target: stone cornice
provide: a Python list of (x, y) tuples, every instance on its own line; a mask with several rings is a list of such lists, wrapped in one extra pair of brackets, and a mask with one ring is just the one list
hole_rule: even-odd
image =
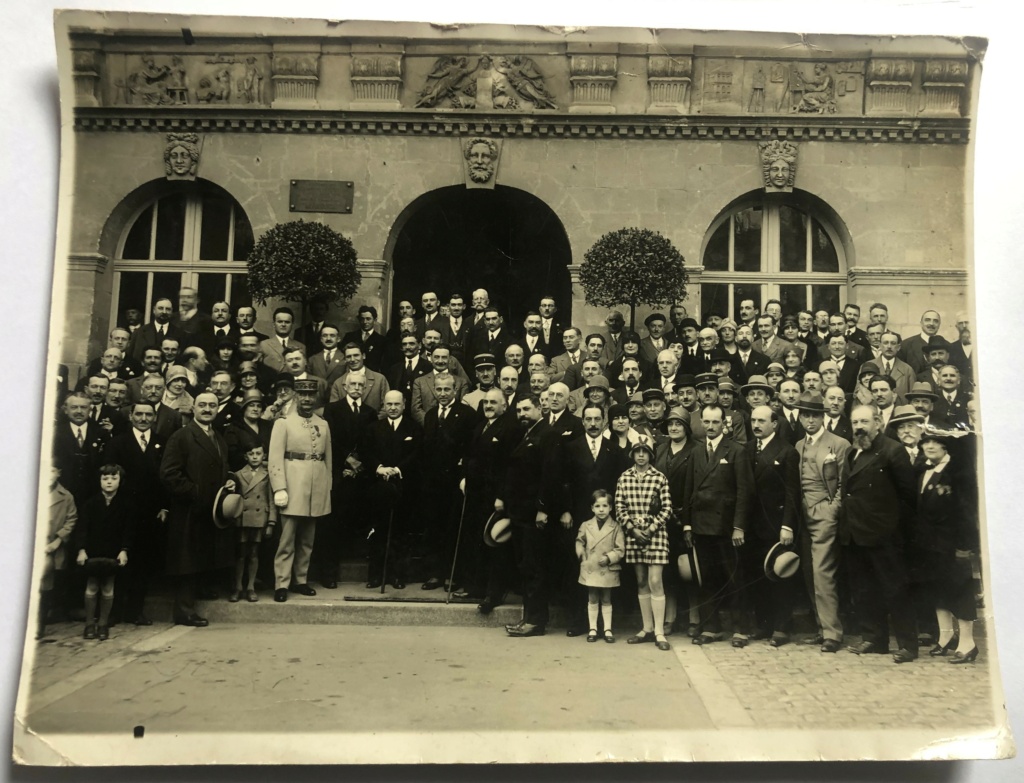
[(591, 116), (548, 112), (522, 116), (428, 110), (406, 110), (399, 112), (316, 111), (312, 110), (273, 111), (213, 106), (126, 108), (79, 107), (74, 110), (76, 131), (135, 131), (152, 132), (191, 131), (207, 133), (272, 133), (443, 136), (486, 135), (499, 137), (554, 138), (615, 138), (740, 140), (777, 138), (810, 141), (898, 142), (921, 143), (967, 143), (972, 121), (957, 117), (842, 117), (794, 115), (657, 117), (646, 115)]
[(855, 266), (848, 271), (848, 278), (851, 283), (869, 283), (875, 285), (907, 285), (905, 284), (940, 286), (952, 285), (961, 287), (967, 284), (970, 273), (968, 269), (931, 269)]
[(79, 271), (99, 273), (103, 273), (109, 261), (108, 257), (102, 254), (96, 253), (71, 253), (68, 257), (68, 269), (72, 271)]

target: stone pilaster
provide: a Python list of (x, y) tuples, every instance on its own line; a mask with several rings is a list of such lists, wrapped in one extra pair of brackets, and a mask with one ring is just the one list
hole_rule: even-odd
[(612, 102), (612, 92), (617, 83), (618, 73), (618, 44), (602, 45), (570, 45), (567, 52), (570, 60), (570, 82), (572, 86), (572, 102), (568, 109), (570, 113), (614, 114), (616, 109)]
[(86, 107), (96, 107), (100, 105), (99, 87), (102, 55), (102, 46), (99, 41), (86, 38), (75, 37), (72, 41), (72, 75), (74, 83), (76, 105)]
[(317, 93), (319, 82), (319, 74), (321, 47), (319, 42), (294, 42), (283, 43), (274, 43), (272, 59), (272, 82), (274, 86), (273, 108), (318, 108)]
[(924, 64), (924, 71), (922, 87), (924, 94), (923, 114), (961, 117), (964, 96), (966, 92), (969, 75), (969, 63), (965, 60), (927, 60)]
[(405, 47), (400, 44), (392, 45), (381, 44), (366, 50), (353, 49), (352, 54), (350, 79), (354, 95), (352, 108), (362, 110), (392, 110), (401, 108), (400, 97), (400, 90), (402, 83), (402, 61)]
[(685, 114), (689, 112), (693, 58), (691, 53), (670, 53), (659, 47), (654, 51), (648, 51), (648, 85), (649, 97), (648, 114)]
[(867, 103), (865, 110), (868, 115), (887, 114), (911, 114), (910, 99), (914, 62), (908, 59), (872, 59), (869, 63), (866, 79), (868, 87)]

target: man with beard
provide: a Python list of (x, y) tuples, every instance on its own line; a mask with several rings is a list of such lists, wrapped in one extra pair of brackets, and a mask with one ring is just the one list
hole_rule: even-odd
[(168, 438), (159, 478), (170, 498), (168, 530), (166, 573), (176, 581), (172, 619), (177, 624), (204, 628), (209, 622), (197, 613), (195, 601), (197, 575), (234, 566), (234, 528), (221, 529), (211, 523), (211, 514), (217, 493), (223, 487), (229, 492), (234, 492), (235, 482), (229, 476), (227, 463), (228, 449), (224, 437), (212, 427), (219, 400), (213, 393), (203, 392), (195, 400), (193, 421)]
[(465, 498), (464, 528), (457, 552), (455, 582), (463, 587), (454, 596), (461, 598), (482, 598), (477, 610), (483, 615), (490, 614), (494, 607), (501, 604), (511, 577), (513, 566), (510, 547), (491, 548), (483, 542), (482, 533), (486, 522), (494, 509), (494, 501), (506, 470), (508, 457), (523, 433), (514, 420), (504, 415), (506, 408), (504, 395), (494, 386), (484, 392), (481, 404), (482, 417), (473, 430), (462, 462), (460, 488)]
[(736, 331), (736, 345), (737, 351), (736, 356), (737, 360), (734, 364), (734, 369), (739, 373), (741, 385), (747, 383), (752, 376), (764, 376), (771, 361), (766, 355), (753, 348), (753, 331), (748, 325), (741, 325)]
[(490, 181), (494, 174), (497, 157), (497, 148), (494, 142), (489, 139), (479, 137), (474, 139), (465, 147), (464, 156), (467, 161), (467, 165), (470, 178), (474, 183), (482, 184)]
[(276, 421), (272, 433), (268, 467), (274, 503), (280, 514), (280, 540), (274, 562), (276, 602), (286, 602), (289, 590), (305, 596), (315, 596), (315, 590), (308, 585), (307, 581), (317, 522), (331, 513), (332, 466), (333, 462), (331, 432), (325, 420), (313, 412), (318, 403), (319, 387), (315, 379), (294, 380), (297, 404), (289, 415)]
[(898, 357), (911, 366), (915, 373), (920, 373), (926, 370), (928, 366), (928, 360), (924, 350), (938, 334), (941, 324), (941, 316), (936, 310), (927, 310), (922, 313), (920, 321), (920, 333), (903, 340)]
[(800, 481), (803, 524), (800, 529), (801, 558), (808, 594), (819, 632), (806, 643), (819, 645), (822, 652), (835, 654), (841, 646), (844, 632), (839, 611), (838, 565), (839, 555), (837, 534), (840, 502), (839, 487), (839, 472), (847, 457), (849, 442), (824, 428), (825, 408), (821, 397), (813, 392), (804, 392), (797, 404), (800, 414), (800, 424), (806, 435), (796, 446), (800, 467)]
[(516, 414), (520, 427), (526, 432), (509, 456), (506, 470), (494, 503), (494, 510), (501, 515), (507, 513), (512, 525), (512, 542), (522, 582), (523, 602), (523, 616), (521, 622), (505, 626), (509, 636), (524, 637), (543, 635), (548, 621), (548, 564), (550, 556), (549, 510), (557, 511), (560, 482), (558, 437), (549, 425), (543, 420), (538, 399), (531, 395), (516, 401)]
[(164, 339), (171, 338), (180, 341), (184, 336), (181, 330), (176, 326), (170, 323), (173, 312), (173, 305), (170, 299), (160, 298), (153, 305), (151, 322), (139, 327), (131, 336), (128, 349), (129, 356), (136, 361), (141, 361), (145, 350), (149, 348), (159, 348)]
[(198, 307), (199, 303), (198, 293), (194, 288), (186, 287), (180, 289), (178, 302), (179, 310), (171, 317), (171, 323), (179, 328), (184, 336), (184, 340), (187, 345), (197, 345), (203, 335), (211, 327), (212, 319), (210, 315), (199, 311)]
[(524, 336), (519, 345), (526, 356), (531, 356), (536, 353), (547, 355), (551, 353), (551, 349), (544, 339), (541, 323), (541, 317), (539, 313), (531, 311), (526, 314), (524, 321)]
[(620, 475), (630, 465), (623, 452), (602, 435), (607, 425), (604, 409), (599, 405), (587, 403), (582, 408), (582, 420), (584, 435), (564, 445), (561, 458), (563, 474), (558, 512), (559, 524), (554, 530), (553, 584), (558, 586), (568, 621), (567, 636), (573, 637), (586, 634), (589, 627), (586, 611), (586, 590), (579, 582), (579, 563), (575, 551), (575, 541), (581, 523), (592, 517), (593, 492), (604, 489), (613, 494)]
[(892, 658), (897, 664), (915, 660), (918, 653), (917, 631), (904, 554), (904, 542), (916, 496), (915, 477), (907, 452), (900, 444), (881, 435), (881, 415), (873, 405), (856, 405), (850, 415), (854, 434), (853, 447), (843, 463), (840, 478), (842, 497), (839, 532), (862, 631), (863, 642), (850, 648), (855, 654), (888, 653), (887, 614), (899, 647)]
[(612, 398), (616, 403), (625, 404), (640, 390), (642, 375), (638, 360), (634, 358), (624, 358), (621, 365), (621, 372), (612, 378), (613, 391)]

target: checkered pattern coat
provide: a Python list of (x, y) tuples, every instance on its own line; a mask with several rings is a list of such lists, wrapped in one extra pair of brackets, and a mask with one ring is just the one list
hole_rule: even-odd
[[(623, 473), (618, 482), (615, 497), (616, 519), (626, 532), (626, 562), (654, 565), (668, 565), (669, 542), (666, 524), (672, 513), (672, 506), (667, 476), (652, 467), (641, 474), (634, 465)], [(629, 532), (636, 526), (648, 532), (651, 524), (656, 525), (649, 544), (641, 545)]]

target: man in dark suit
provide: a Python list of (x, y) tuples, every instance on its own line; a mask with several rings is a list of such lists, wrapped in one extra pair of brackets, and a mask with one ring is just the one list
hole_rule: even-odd
[(489, 353), (497, 357), (503, 357), (505, 350), (513, 341), (507, 330), (503, 327), (500, 313), (495, 307), (487, 307), (484, 313), (484, 319), (485, 329), (471, 332), (467, 356), (473, 356), (483, 353)]
[[(108, 345), (103, 355), (92, 360), (86, 368), (86, 375), (92, 375), (102, 371), (110, 378), (119, 377), (128, 380), (138, 375), (141, 371), (141, 362), (131, 357), (128, 351), (130, 340), (130, 335), (127, 329), (116, 327), (109, 332)], [(111, 354), (111, 349), (116, 349), (118, 355)]]
[(733, 608), (737, 585), (737, 556), (734, 549), (742, 545), (748, 522), (753, 489), (753, 477), (750, 461), (742, 445), (724, 437), (724, 411), (719, 405), (707, 405), (702, 412), (701, 418), (706, 434), (704, 442), (698, 444), (685, 475), (683, 491), (683, 506), (680, 516), (686, 548), (692, 549), (702, 575), (699, 587), (700, 613), (699, 635), (694, 638), (694, 644), (705, 644), (716, 641), (720, 630), (719, 617), (720, 610)]
[(295, 330), (295, 339), (306, 347), (307, 356), (318, 353), (325, 348), (320, 341), (320, 330), (326, 321), (329, 310), (328, 302), (321, 300), (315, 300), (309, 303), (309, 321)]
[(545, 354), (549, 360), (558, 352), (561, 346), (561, 338), (565, 327), (557, 317), (558, 309), (554, 297), (545, 294), (539, 301), (538, 310), (541, 317), (541, 333), (549, 352)]
[(928, 345), (922, 348), (927, 366), (916, 375), (915, 381), (929, 383), (934, 391), (938, 392), (941, 385), (939, 376), (941, 368), (949, 363), (949, 342), (940, 335), (934, 335)]
[[(449, 580), (451, 560), (456, 550), (461, 510), (459, 483), (461, 479), (460, 463), (477, 421), (477, 413), (457, 400), (454, 377), (446, 373), (435, 377), (433, 391), (436, 402), (425, 414), (423, 424), (422, 458), (420, 469), (422, 488), (423, 560), (426, 579), (422, 586), (424, 590), (436, 589)], [(454, 586), (449, 583), (446, 588), (454, 591)]]
[[(871, 356), (870, 348), (865, 348), (858, 344), (849, 342), (846, 336), (846, 319), (841, 313), (833, 313), (829, 318), (828, 327), (829, 331), (818, 350), (818, 361), (834, 360), (839, 355), (844, 355), (848, 358), (853, 360), (858, 367)], [(832, 339), (839, 336), (843, 336), (842, 353), (838, 354), (832, 346)]]
[(775, 423), (776, 434), (782, 440), (793, 446), (804, 437), (805, 433), (799, 419), (799, 412), (796, 406), (802, 393), (800, 383), (794, 380), (786, 380), (779, 384), (778, 396), (782, 403), (782, 408)]
[(754, 439), (744, 445), (753, 467), (753, 497), (750, 507), (750, 518), (740, 550), (744, 586), (741, 596), (746, 616), (748, 633), (758, 638), (770, 637), (770, 646), (778, 647), (788, 643), (792, 624), (792, 614), (795, 601), (795, 579), (784, 579), (763, 581), (766, 557), (777, 543), (789, 549), (794, 546), (800, 511), (800, 484), (799, 459), (796, 450), (778, 433), (779, 417), (769, 406), (761, 406), (751, 411), (751, 426)]
[(225, 440), (212, 426), (218, 407), (217, 395), (207, 392), (199, 395), (195, 401), (193, 421), (172, 435), (168, 441), (160, 471), (161, 481), (170, 498), (168, 529), (166, 573), (176, 579), (173, 613), (174, 623), (197, 627), (208, 626), (208, 621), (196, 612), (195, 593), (197, 575), (233, 566), (236, 531), (232, 528), (219, 529), (211, 522), (211, 514), (216, 496), (221, 487), (233, 492), (235, 483), (229, 476), (227, 461), (228, 450)]
[(367, 588), (380, 588), (386, 578), (395, 589), (404, 589), (408, 565), (408, 524), (418, 510), (417, 495), (420, 484), (418, 471), (423, 429), (405, 411), (405, 399), (399, 390), (391, 390), (384, 397), (385, 417), (370, 424), (361, 451), (363, 468), (371, 479), (368, 495), (368, 507), (374, 510), (369, 538), (369, 579)]
[(953, 364), (947, 364), (939, 369), (939, 382), (938, 397), (935, 408), (935, 413), (939, 418), (947, 420), (956, 427), (963, 429), (969, 429), (969, 416), (967, 404), (974, 397), (970, 392), (963, 389), (959, 370)]
[(973, 388), (974, 382), (973, 352), (972, 333), (968, 314), (964, 312), (959, 312), (956, 318), (956, 327), (958, 334), (958, 339), (950, 344), (949, 351), (949, 361), (959, 369), (962, 378), (969, 388)]
[(216, 356), (217, 346), (224, 341), (229, 341), (237, 345), (239, 337), (239, 329), (231, 323), (231, 316), (230, 307), (227, 302), (215, 302), (211, 308), (210, 320), (195, 337), (192, 343), (202, 348), (207, 356)]
[(255, 333), (247, 333), (241, 335), (239, 339), (238, 353), (240, 360), (238, 372), (240, 377), (244, 366), (251, 365), (250, 369), (257, 375), (257, 387), (266, 395), (272, 394), (274, 383), (279, 373), (263, 363), (264, 356), (260, 348), (261, 342)]
[(242, 412), (240, 406), (233, 401), (235, 386), (234, 378), (228, 371), (222, 370), (214, 373), (210, 380), (210, 391), (216, 395), (218, 400), (218, 406), (215, 418), (212, 425), (219, 433), (223, 434), (225, 428), (242, 418)]
[(210, 315), (197, 309), (200, 303), (197, 290), (186, 286), (179, 291), (178, 310), (171, 318), (171, 323), (183, 333), (183, 341), (182, 348), (198, 344), (201, 337), (209, 328), (213, 322)]
[(568, 410), (570, 391), (566, 384), (559, 382), (550, 385), (548, 389), (550, 411), (545, 421), (551, 428), (559, 444), (564, 445), (583, 436), (584, 430), (582, 421)]
[(935, 407), (940, 395), (932, 391), (930, 384), (923, 382), (916, 382), (906, 397), (907, 402), (912, 405), (916, 412), (923, 417), (922, 427), (929, 427), (933, 429), (948, 430), (953, 428), (952, 422), (935, 414)]
[(103, 375), (93, 375), (88, 378), (84, 388), (85, 394), (89, 397), (91, 405), (88, 418), (110, 434), (119, 434), (127, 429), (129, 425), (125, 416), (118, 410), (107, 403), (106, 398), (109, 387), (109, 380)]
[(524, 336), (518, 342), (527, 358), (536, 353), (542, 354), (550, 360), (554, 355), (553, 347), (545, 341), (541, 325), (542, 321), (539, 313), (531, 311), (526, 314), (524, 321)]
[(177, 410), (162, 402), (166, 387), (164, 379), (158, 376), (150, 376), (144, 380), (141, 389), (142, 399), (154, 405), (155, 417), (151, 430), (158, 439), (166, 443), (175, 432), (183, 427), (185, 423), (182, 414)]
[(846, 329), (845, 333), (848, 342), (861, 346), (865, 351), (864, 358), (870, 358), (870, 354), (871, 346), (866, 333), (863, 329), (859, 328), (859, 323), (861, 315), (861, 308), (857, 305), (849, 302), (844, 308), (843, 313), (846, 324)]
[(766, 355), (753, 349), (753, 331), (748, 325), (740, 325), (736, 331), (736, 343), (737, 351), (735, 355), (736, 359), (733, 364), (734, 371), (739, 374), (738, 380), (741, 385), (747, 384), (751, 376), (764, 376), (771, 361)]
[(129, 344), (128, 351), (129, 357), (137, 361), (141, 361), (144, 351), (148, 348), (160, 348), (164, 338), (178, 339), (180, 345), (185, 337), (184, 333), (176, 325), (171, 323), (171, 319), (173, 312), (173, 305), (170, 299), (160, 297), (153, 305), (151, 322), (140, 327), (132, 334)]
[(508, 457), (524, 433), (514, 420), (504, 415), (506, 408), (505, 398), (500, 390), (493, 386), (484, 392), (480, 407), (482, 414), (472, 432), (460, 469), (462, 479), (460, 483), (466, 501), (463, 534), (459, 541), (454, 581), (463, 587), (454, 595), (461, 598), (483, 598), (477, 609), (486, 615), (502, 602), (514, 568), (510, 545), (494, 549), (483, 542), (482, 535), (485, 524), (492, 513), (499, 486), (504, 480)]
[(856, 405), (850, 415), (855, 437), (849, 455), (843, 462), (840, 483), (842, 490), (839, 533), (864, 641), (850, 649), (857, 654), (888, 653), (887, 614), (899, 647), (893, 658), (897, 664), (914, 660), (918, 653), (917, 629), (904, 552), (904, 544), (916, 495), (915, 476), (907, 453), (900, 444), (882, 435), (880, 415), (874, 405)]
[(405, 408), (411, 408), (412, 402), (412, 393), (414, 382), (420, 377), (433, 371), (431, 363), (422, 357), (420, 349), (420, 341), (413, 333), (403, 334), (401, 339), (400, 348), (403, 358), (389, 367), (385, 374), (390, 389), (401, 391), (405, 399)]
[(263, 364), (276, 373), (285, 372), (284, 354), (286, 350), (297, 347), (306, 352), (304, 343), (293, 337), (292, 332), (294, 317), (293, 311), (287, 307), (279, 307), (274, 312), (273, 317), (275, 334), (260, 342), (260, 350), (263, 357)]
[(142, 369), (139, 375), (127, 381), (127, 395), (126, 402), (130, 404), (140, 401), (142, 397), (141, 387), (146, 377), (155, 376), (163, 378), (162, 371), (163, 357), (161, 351), (156, 347), (145, 350), (142, 361)]
[(585, 635), (590, 626), (586, 612), (586, 590), (579, 583), (579, 561), (576, 556), (575, 543), (580, 525), (592, 516), (593, 493), (601, 488), (613, 494), (611, 501), (614, 508), (614, 493), (619, 477), (629, 464), (624, 452), (602, 435), (607, 425), (603, 406), (587, 402), (583, 407), (581, 419), (584, 434), (563, 444), (561, 450), (562, 479), (558, 512), (558, 524), (554, 529), (552, 573), (552, 584), (558, 588), (568, 619), (567, 636)]
[(848, 346), (845, 335), (830, 335), (827, 349), (829, 353), (828, 358), (821, 361), (831, 361), (835, 364), (838, 371), (838, 377), (837, 384), (848, 394), (852, 394), (858, 380), (858, 374), (861, 364), (858, 356), (851, 356), (848, 350)]
[(687, 308), (683, 305), (677, 303), (672, 305), (669, 310), (669, 329), (663, 334), (669, 344), (683, 342), (682, 327), (682, 323), (688, 316)]
[[(891, 330), (888, 324), (889, 317), (888, 308), (884, 303), (876, 302), (869, 307), (869, 319), (871, 324), (881, 324), (883, 327), (883, 333)], [(897, 338), (897, 343), (902, 342), (902, 336), (897, 333), (893, 332)]]
[(114, 612), (137, 626), (150, 626), (152, 622), (144, 613), (144, 604), (151, 576), (162, 569), (164, 524), (169, 513), (170, 503), (160, 479), (160, 467), (164, 451), (164, 442), (151, 432), (156, 416), (152, 402), (137, 402), (130, 407), (131, 429), (113, 438), (106, 446), (103, 459), (104, 464), (118, 464), (125, 470), (119, 492), (130, 498), (137, 513), (131, 556), (125, 570), (124, 589), (116, 591)]
[(63, 406), (63, 415), (59, 418), (54, 430), (53, 453), (54, 465), (61, 470), (61, 483), (74, 497), (76, 506), (80, 506), (99, 491), (98, 471), (102, 464), (102, 457), (106, 444), (110, 437), (108, 431), (88, 418), (92, 407), (90, 398), (83, 392), (73, 392), (66, 397)]
[(617, 310), (613, 310), (606, 316), (604, 333), (605, 345), (602, 357), (602, 366), (607, 367), (622, 358), (624, 353), (624, 339), (628, 334), (636, 336), (637, 354), (639, 353), (639, 337), (632, 332), (625, 332), (624, 327), (624, 316)]
[(467, 355), (468, 340), (473, 324), (471, 318), (465, 316), (466, 303), (462, 294), (455, 292), (449, 297), (448, 310), (448, 316), (435, 319), (433, 326), (440, 331), (443, 343), (448, 346), (453, 356), (464, 365), (472, 359), (472, 355)]
[(824, 389), (823, 400), (825, 416), (823, 422), (825, 429), (848, 442), (852, 441), (853, 431), (846, 413), (847, 403), (847, 397), (845, 391), (837, 385), (833, 385)]
[[(332, 323), (326, 323), (321, 327), (320, 340), (323, 347), (322, 351), (311, 356), (308, 361), (307, 367), (310, 374), (325, 380), (328, 389), (332, 389), (336, 381), (347, 372), (348, 367), (344, 360), (344, 352), (339, 349), (339, 328)], [(366, 343), (361, 343), (365, 352)], [(361, 344), (354, 341), (349, 341), (355, 344)]]
[(312, 556), (312, 564), (323, 587), (333, 589), (337, 587), (338, 573), (344, 538), (350, 544), (366, 534), (366, 496), (373, 476), (364, 469), (359, 447), (378, 418), (378, 412), (373, 406), (363, 403), (364, 379), (360, 376), (349, 376), (344, 383), (345, 397), (326, 405), (322, 415), (331, 432), (333, 481), (332, 486), (332, 516), (318, 525)]
[(241, 336), (252, 335), (257, 338), (257, 343), (267, 338), (267, 335), (255, 329), (256, 315), (256, 311), (254, 307), (250, 305), (243, 305), (236, 308), (235, 321), (237, 328), (236, 336), (240, 342)]
[[(342, 340), (335, 344), (345, 345), (351, 342), (361, 344), (365, 357), (365, 365), (374, 372), (384, 373), (385, 353), (387, 345), (387, 339), (377, 331), (378, 314), (375, 307), (367, 305), (363, 305), (358, 308), (357, 317), (360, 329), (346, 333)], [(329, 386), (334, 382), (329, 379)], [(323, 336), (321, 331), (321, 341)]]
[(903, 340), (898, 356), (909, 365), (917, 373), (924, 371), (928, 365), (925, 349), (938, 334), (941, 324), (941, 317), (937, 310), (927, 310), (922, 313), (920, 321), (920, 333), (909, 337)]
[(421, 296), (421, 305), (424, 315), (420, 318), (416, 319), (415, 326), (417, 336), (422, 340), (426, 330), (429, 328), (439, 329), (441, 322), (444, 320), (440, 314), (440, 301), (436, 293), (432, 291), (426, 291)]
[(522, 582), (523, 602), (522, 622), (506, 626), (507, 634), (516, 637), (543, 635), (548, 619), (548, 564), (550, 556), (549, 512), (557, 510), (560, 482), (558, 437), (543, 419), (539, 399), (531, 394), (516, 400), (516, 417), (526, 434), (509, 455), (507, 469), (493, 507), (500, 514), (507, 513), (512, 525), (512, 541)]

